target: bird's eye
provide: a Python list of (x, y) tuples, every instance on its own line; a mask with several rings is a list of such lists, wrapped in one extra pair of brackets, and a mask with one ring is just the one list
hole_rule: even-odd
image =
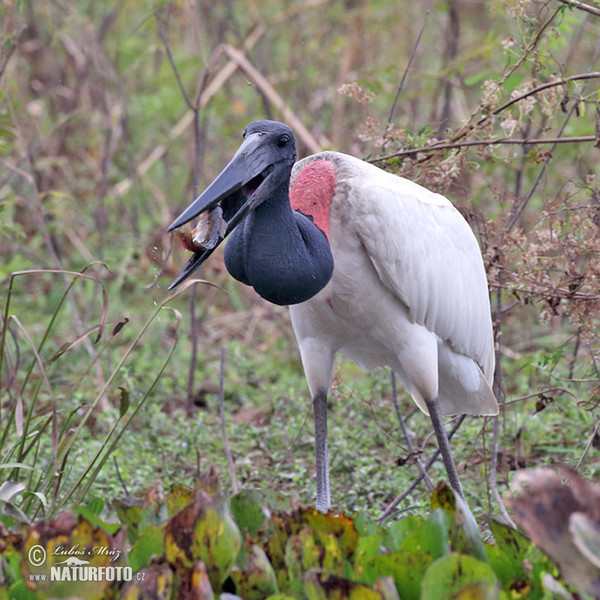
[(246, 127), (243, 131), (243, 138), (245, 138), (247, 133), (247, 129)]
[(284, 147), (289, 141), (290, 140), (289, 135), (285, 134), (283, 134), (279, 137), (278, 142), (278, 146), (280, 147)]

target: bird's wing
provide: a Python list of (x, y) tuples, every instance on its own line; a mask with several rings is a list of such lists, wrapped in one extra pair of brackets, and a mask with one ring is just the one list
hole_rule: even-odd
[(384, 286), (399, 298), (408, 308), (411, 320), (426, 327), (448, 343), (455, 350), (475, 360), (489, 380), (493, 376), (494, 362), (493, 339), (487, 281), (479, 246), (470, 226), (447, 199), (407, 180), (377, 170), (371, 172), (374, 176), (354, 178), (348, 187), (352, 190), (350, 201), (356, 232)]

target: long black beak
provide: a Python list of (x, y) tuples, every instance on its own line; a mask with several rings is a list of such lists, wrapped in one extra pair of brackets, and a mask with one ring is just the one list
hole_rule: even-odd
[(248, 199), (232, 214), (231, 207), (225, 206), (229, 197), (234, 196), (242, 187), (247, 186), (248, 192), (253, 192), (268, 176), (272, 170), (272, 165), (267, 153), (262, 151), (262, 142), (260, 133), (255, 133), (247, 136), (230, 162), (200, 196), (172, 222), (167, 231), (171, 231), (183, 225), (201, 213), (215, 208), (219, 203), (223, 202), (224, 215), (228, 220), (228, 225), (224, 235), (219, 237), (216, 244), (212, 248), (194, 254), (189, 260), (171, 284), (169, 290), (174, 288), (184, 280), (208, 258), (218, 246), (255, 205), (254, 198), (255, 194), (251, 193)]

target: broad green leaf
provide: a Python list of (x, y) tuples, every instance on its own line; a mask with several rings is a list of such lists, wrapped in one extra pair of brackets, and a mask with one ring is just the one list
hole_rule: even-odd
[(228, 503), (213, 485), (208, 488), (215, 491), (213, 496), (200, 489), (196, 489), (194, 501), (186, 506), (167, 522), (165, 530), (165, 549), (167, 560), (172, 563), (179, 562), (188, 569), (201, 560), (205, 563), (208, 576), (215, 591), (220, 591), (222, 583), (229, 575), (241, 546), (241, 534), (229, 512)]
[(440, 508), (448, 515), (450, 521), (449, 536), (450, 549), (454, 552), (471, 555), (482, 561), (487, 561), (487, 554), (476, 522), (470, 510), (463, 499), (454, 493), (455, 492), (442, 481), (436, 487), (432, 495), (431, 504), (433, 509)]
[(490, 565), (471, 556), (454, 553), (442, 557), (431, 564), (424, 576), (422, 584), (422, 597), (428, 600), (447, 600), (459, 598), (492, 600), (498, 598), (500, 593), (500, 585)]
[(153, 525), (145, 528), (141, 533), (135, 544), (134, 543), (129, 554), (129, 565), (135, 572), (149, 565), (153, 557), (159, 557), (163, 554), (164, 548), (164, 526)]
[(440, 509), (436, 509), (430, 514), (426, 520), (420, 522), (410, 531), (406, 535), (400, 545), (400, 550), (414, 550), (423, 552), (430, 555), (434, 560), (450, 552), (449, 551), (448, 539), (449, 529), (449, 520), (446, 514)]
[(265, 501), (264, 497), (260, 492), (252, 490), (248, 490), (239, 492), (230, 499), (230, 505), (231, 511), (236, 522), (241, 531), (246, 533), (251, 536), (255, 536), (260, 528), (265, 524), (269, 517), (270, 513), (269, 509), (265, 505)]
[(260, 600), (270, 595), (277, 593), (278, 590), (275, 573), (266, 555), (260, 546), (253, 545), (250, 552), (246, 566), (242, 569), (236, 566), (232, 570), (231, 577), (236, 587), (236, 594), (247, 600)]
[(194, 497), (194, 490), (185, 486), (177, 485), (172, 485), (166, 496), (167, 513), (169, 517), (172, 517), (180, 511), (187, 505), (193, 501)]
[(362, 581), (362, 575), (365, 563), (370, 559), (382, 552), (382, 546), (383, 534), (379, 532), (379, 534), (367, 536), (360, 536), (354, 555), (354, 572), (357, 579)]
[(367, 560), (362, 569), (361, 581), (371, 586), (379, 577), (392, 576), (400, 597), (404, 600), (419, 600), (421, 596), (421, 583), (425, 573), (432, 562), (432, 558), (427, 554), (417, 551), (402, 550), (385, 554), (381, 554)]
[(399, 550), (404, 540), (409, 533), (422, 524), (424, 520), (422, 516), (418, 515), (410, 515), (392, 523), (384, 531), (384, 539), (383, 543), (385, 547), (392, 551)]
[(311, 508), (302, 510), (302, 516), (307, 525), (316, 533), (325, 533), (332, 534), (336, 539), (343, 556), (347, 558), (351, 556), (357, 545), (359, 536), (354, 524), (353, 520), (342, 513), (336, 516), (331, 513), (325, 514)]

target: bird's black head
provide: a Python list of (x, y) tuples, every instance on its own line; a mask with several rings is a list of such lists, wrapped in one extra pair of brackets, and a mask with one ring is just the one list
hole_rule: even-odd
[(259, 120), (249, 124), (244, 131), (244, 141), (230, 162), (198, 198), (169, 226), (168, 231), (177, 229), (203, 212), (212, 210), (220, 206), (223, 212), (223, 218), (227, 225), (225, 233), (209, 248), (202, 252), (195, 253), (172, 283), (170, 289), (182, 282), (203, 262), (247, 214), (266, 200), (275, 189), (289, 181), (291, 170), (296, 158), (295, 140), (291, 129), (283, 123), (267, 120)]

